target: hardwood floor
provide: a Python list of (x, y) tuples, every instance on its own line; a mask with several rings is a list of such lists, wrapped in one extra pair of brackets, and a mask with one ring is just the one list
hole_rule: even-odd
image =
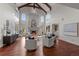
[(55, 46), (50, 48), (43, 47), (42, 44), (41, 40), (39, 41), (37, 50), (35, 51), (27, 51), (25, 48), (25, 39), (23, 38), (18, 38), (16, 42), (15, 43), (11, 45), (6, 47), (0, 48), (0, 56), (79, 56), (79, 46), (74, 45), (63, 41), (62, 40), (58, 40)]

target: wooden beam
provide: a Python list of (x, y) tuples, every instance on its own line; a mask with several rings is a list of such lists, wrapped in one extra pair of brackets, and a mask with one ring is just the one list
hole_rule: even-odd
[(37, 3), (35, 3), (37, 6), (47, 14), (47, 12)]
[(18, 9), (22, 8), (32, 3), (28, 3), (23, 5), (19, 7), (18, 8)]
[(50, 12), (52, 8), (51, 7), (48, 3), (44, 3), (50, 10)]
[(31, 7), (40, 9), (42, 8), (38, 8), (40, 7), (33, 5), (35, 4), (31, 5), (29, 4), (27, 5), (23, 5), (17, 8), (19, 9), (25, 7)]
[(43, 10), (47, 15), (47, 13), (39, 4), (35, 3), (33, 5), (29, 5), (32, 3), (28, 3), (23, 5), (17, 8), (20, 9), (24, 7), (30, 7), (37, 8), (41, 10)]
[(34, 2), (33, 7), (35, 10), (35, 4)]
[(23, 7), (33, 7), (35, 8), (42, 9), (37, 6), (30, 5), (27, 5)]

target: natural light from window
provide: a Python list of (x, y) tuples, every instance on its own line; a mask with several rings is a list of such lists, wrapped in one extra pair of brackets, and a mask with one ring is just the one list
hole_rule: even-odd
[(24, 21), (26, 20), (26, 15), (24, 14), (21, 15), (21, 20)]

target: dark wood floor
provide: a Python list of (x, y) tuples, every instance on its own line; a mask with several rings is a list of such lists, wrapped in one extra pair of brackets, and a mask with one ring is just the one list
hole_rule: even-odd
[(62, 40), (58, 40), (55, 46), (50, 48), (43, 47), (40, 41), (39, 44), (39, 45), (37, 50), (35, 51), (28, 51), (24, 48), (25, 46), (25, 39), (23, 38), (18, 38), (16, 42), (13, 44), (9, 46), (2, 48), (0, 48), (0, 55), (3, 56), (79, 56), (79, 46), (74, 45), (63, 41)]

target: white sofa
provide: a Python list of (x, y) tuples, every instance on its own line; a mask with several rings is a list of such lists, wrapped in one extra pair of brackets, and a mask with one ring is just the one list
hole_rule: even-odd
[(54, 46), (56, 38), (56, 36), (53, 36), (53, 37), (49, 39), (47, 36), (43, 36), (43, 46), (47, 47), (51, 47)]
[(27, 37), (25, 44), (25, 48), (28, 50), (33, 50), (37, 49), (37, 40), (33, 39), (28, 39)]

